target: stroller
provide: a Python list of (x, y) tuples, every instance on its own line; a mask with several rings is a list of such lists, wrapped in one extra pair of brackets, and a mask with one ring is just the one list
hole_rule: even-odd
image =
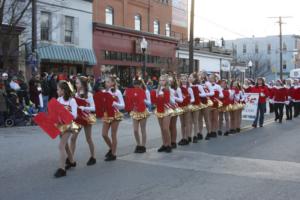
[(32, 103), (30, 102), (29, 106), (22, 106), (24, 105), (23, 102), (19, 102), (19, 99), (16, 93), (12, 92), (10, 94), (6, 96), (6, 99), (8, 107), (8, 113), (6, 117), (5, 118), (4, 123), (5, 127), (20, 126), (27, 126), (32, 125), (32, 118), (37, 112)]

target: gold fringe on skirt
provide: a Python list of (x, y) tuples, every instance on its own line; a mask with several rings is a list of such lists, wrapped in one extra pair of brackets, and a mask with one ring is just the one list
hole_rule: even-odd
[(184, 110), (182, 108), (178, 107), (174, 109), (173, 110), (173, 114), (171, 115), (172, 117), (175, 116), (179, 116), (183, 114), (184, 112)]
[(199, 103), (201, 104), (197, 105), (192, 105), (193, 107), (191, 109), (192, 112), (198, 111), (202, 109), (208, 107), (204, 104)]
[(228, 112), (232, 111), (232, 105), (230, 104), (226, 106), (221, 106), (223, 107), (219, 108), (219, 112)]
[(150, 115), (150, 114), (147, 109), (143, 112), (138, 112), (132, 111), (130, 114), (130, 115), (132, 118), (133, 119), (138, 121), (149, 117)]
[(207, 107), (212, 107), (213, 105), (213, 101), (209, 99), (208, 101), (207, 99), (207, 105), (206, 103)]
[(158, 119), (159, 118), (163, 118), (171, 115), (171, 117), (174, 112), (174, 110), (170, 108), (167, 109), (166, 108), (164, 113), (161, 113), (157, 112), (157, 109), (155, 109), (155, 112), (154, 112)]
[(188, 106), (183, 106), (185, 107), (180, 107), (183, 111), (183, 113), (188, 112), (190, 111), (190, 107)]
[(245, 105), (245, 104), (240, 103), (236, 103), (232, 105), (231, 111), (241, 110), (244, 109)]
[(62, 124), (64, 125), (57, 125), (56, 127), (60, 130), (61, 134), (64, 134), (66, 132), (79, 133), (81, 129), (81, 126), (73, 121), (70, 124), (66, 125)]
[(120, 112), (116, 112), (114, 117), (108, 117), (106, 112), (105, 112), (103, 117), (102, 120), (103, 122), (108, 123), (112, 123), (114, 121), (122, 121), (123, 117), (123, 114)]

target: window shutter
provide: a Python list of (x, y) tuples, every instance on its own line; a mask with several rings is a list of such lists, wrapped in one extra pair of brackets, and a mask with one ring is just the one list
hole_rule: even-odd
[(76, 17), (74, 19), (74, 28), (73, 33), (74, 37), (73, 42), (75, 45), (79, 45), (79, 19), (80, 18)]
[(59, 25), (60, 31), (60, 41), (62, 44), (65, 43), (65, 17), (66, 16), (62, 15), (60, 17), (60, 27)]

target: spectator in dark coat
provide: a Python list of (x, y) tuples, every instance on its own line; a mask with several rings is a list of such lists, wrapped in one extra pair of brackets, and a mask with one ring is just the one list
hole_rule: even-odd
[(41, 76), (41, 87), (42, 91), (43, 107), (41, 108), (41, 112), (47, 112), (47, 108), (50, 94), (50, 85), (48, 79), (48, 74), (45, 72), (43, 72)]
[(38, 108), (40, 107), (40, 103), (39, 94), (41, 93), (40, 76), (39, 74), (35, 74), (29, 82), (29, 87), (30, 99), (37, 109)]
[(48, 81), (49, 79), (49, 84), (50, 88), (48, 89), (50, 89), (49, 94), (49, 99), (53, 98), (57, 98), (57, 76), (56, 74), (52, 74), (52, 75), (53, 76), (49, 77)]
[(2, 75), (0, 82), (0, 126), (3, 126), (4, 125), (4, 121), (5, 121), (8, 109), (7, 107), (6, 96), (5, 98), (6, 94), (6, 90), (4, 80), (2, 77), (3, 77)]

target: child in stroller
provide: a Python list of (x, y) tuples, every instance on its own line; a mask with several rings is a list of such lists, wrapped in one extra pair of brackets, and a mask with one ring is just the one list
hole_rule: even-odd
[(32, 118), (37, 112), (37, 111), (34, 107), (34, 105), (30, 102), (29, 106), (24, 106), (24, 103), (19, 101), (18, 95), (14, 92), (10, 92), (6, 97), (8, 108), (7, 116), (5, 116), (5, 118), (4, 123), (5, 127), (19, 126), (27, 126), (32, 125)]

